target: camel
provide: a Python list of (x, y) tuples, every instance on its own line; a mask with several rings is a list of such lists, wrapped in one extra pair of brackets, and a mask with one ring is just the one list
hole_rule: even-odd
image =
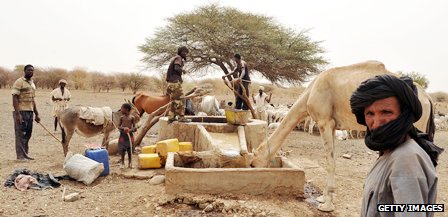
[[(279, 150), (284, 142), (287, 136), (294, 128), (299, 123), (309, 116), (317, 123), (323, 143), (326, 156), (327, 165), (326, 169), (327, 173), (327, 179), (326, 187), (322, 195), (317, 200), (323, 204), (319, 205), (318, 209), (322, 211), (334, 211), (333, 196), (336, 188), (335, 177), (335, 169), (334, 142), (336, 129), (366, 130), (366, 127), (358, 124), (355, 117), (351, 112), (349, 101), (352, 94), (361, 83), (367, 79), (382, 74), (394, 74), (386, 70), (383, 63), (376, 61), (368, 61), (352, 65), (333, 68), (325, 71), (318, 75), (294, 104), (273, 134), (258, 147), (254, 152), (254, 157), (251, 165), (254, 167), (267, 167), (270, 161)], [(432, 137), (434, 133), (434, 125), (432, 115), (433, 111), (431, 99), (425, 91), (417, 84), (418, 92), (418, 96), (422, 104), (423, 110), (423, 114), (419, 121), (414, 124), (420, 131), (427, 132)]]
[[(109, 138), (110, 133), (118, 127), (121, 114), (120, 110), (112, 113), (112, 120), (102, 125), (96, 125), (89, 123), (84, 119), (80, 119), (80, 112), (79, 108), (69, 108), (58, 114), (58, 117), (62, 133), (62, 143), (64, 155), (65, 156), (67, 155), (69, 143), (75, 131), (80, 135), (86, 137), (92, 137), (97, 135), (103, 133), (104, 135), (102, 142), (102, 146), (108, 148)], [(132, 108), (130, 114), (134, 116), (137, 124), (139, 122), (140, 116), (134, 105)]]

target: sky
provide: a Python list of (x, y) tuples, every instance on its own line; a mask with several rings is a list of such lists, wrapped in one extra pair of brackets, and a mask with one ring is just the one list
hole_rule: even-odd
[(182, 1), (174, 0), (167, 1), (145, 0), (25, 0), (0, 0), (0, 66), (12, 69), (15, 65), (30, 64), (41, 67), (56, 67), (70, 69), (77, 67), (84, 67), (91, 71), (112, 72), (145, 72), (141, 60), (144, 55), (137, 48), (158, 29), (166, 25), (166, 19), (182, 12), (189, 12), (200, 6), (214, 3), (237, 8), (243, 11), (261, 14), (272, 17), (280, 24), (298, 30), (310, 29), (309, 36), (315, 41), (321, 41), (321, 46), (325, 49), (324, 58), (329, 61), (328, 67), (348, 65), (368, 60), (377, 60), (383, 62), (389, 71), (419, 72), (427, 77), (430, 82), (428, 92), (443, 91), (448, 93), (445, 64), (448, 58), (448, 1), (442, 0), (421, 1), (417, 0), (328, 0), (298, 1), (270, 0), (257, 1), (229, 0), (186, 0)]

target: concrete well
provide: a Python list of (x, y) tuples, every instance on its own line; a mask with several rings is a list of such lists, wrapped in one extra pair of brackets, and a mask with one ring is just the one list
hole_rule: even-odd
[[(229, 193), (258, 195), (263, 194), (292, 195), (302, 195), (304, 190), (305, 176), (303, 169), (290, 163), (286, 158), (278, 157), (274, 160), (270, 168), (234, 168), (231, 164), (231, 166), (219, 164), (197, 164), (200, 165), (215, 165), (204, 168), (187, 166), (179, 157), (177, 153), (169, 153), (165, 167), (166, 172), (165, 189), (168, 194), (185, 193), (194, 193), (217, 194)], [(168, 125), (167, 118), (160, 118), (159, 140), (177, 138), (181, 141), (187, 141), (192, 142), (194, 151), (204, 153), (216, 152), (227, 156), (236, 154), (240, 157), (253, 149), (256, 149), (266, 137), (266, 122), (258, 120), (250, 119), (246, 126), (239, 126), (231, 125), (226, 123), (225, 117), (188, 117), (194, 120), (189, 123), (182, 123), (174, 122)], [(221, 168), (223, 167), (231, 167), (233, 168)]]

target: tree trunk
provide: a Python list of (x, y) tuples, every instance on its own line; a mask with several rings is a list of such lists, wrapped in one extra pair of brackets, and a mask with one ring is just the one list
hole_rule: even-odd
[[(216, 63), (223, 71), (225, 75), (226, 75), (230, 73), (227, 68), (223, 62), (220, 61)], [(230, 80), (229, 81), (233, 80), (232, 76), (228, 76), (226, 77)]]
[(143, 138), (152, 126), (156, 124), (159, 120), (159, 119), (162, 115), (162, 111), (168, 107), (170, 103), (168, 103), (150, 114), (143, 127), (139, 132), (134, 142), (134, 146), (139, 146), (141, 143), (143, 139)]

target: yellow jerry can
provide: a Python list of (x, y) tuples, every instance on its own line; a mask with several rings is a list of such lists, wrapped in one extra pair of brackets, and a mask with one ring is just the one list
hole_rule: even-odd
[(141, 169), (157, 168), (161, 168), (161, 160), (158, 154), (152, 153), (154, 154), (139, 154), (138, 157), (138, 168)]
[(142, 152), (142, 154), (151, 154), (156, 153), (156, 145), (152, 145), (148, 146), (143, 146), (141, 150)]
[(193, 151), (193, 147), (191, 142), (179, 142), (179, 151)]
[(162, 157), (166, 158), (169, 151), (170, 152), (178, 152), (179, 150), (179, 142), (177, 138), (173, 139), (169, 139), (160, 141), (156, 143), (156, 152)]

